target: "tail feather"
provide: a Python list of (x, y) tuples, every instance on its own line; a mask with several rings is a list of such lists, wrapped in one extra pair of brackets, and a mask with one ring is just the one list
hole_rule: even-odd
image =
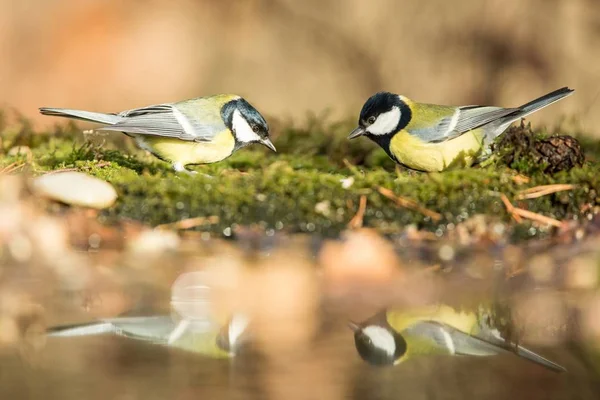
[(489, 145), (493, 142), (494, 139), (503, 133), (512, 123), (554, 103), (572, 94), (574, 90), (567, 87), (562, 88), (554, 91), (520, 106), (516, 108), (514, 112), (500, 119), (498, 123), (492, 127), (492, 129), (487, 132), (483, 143), (486, 150), (482, 154), (477, 161), (482, 162), (490, 156), (491, 152)]
[(563, 88), (556, 90), (541, 97), (531, 101), (519, 107), (517, 112), (506, 118), (513, 122), (530, 114), (548, 106), (572, 94), (574, 90), (567, 87), (563, 87)]
[(543, 357), (538, 354), (531, 351), (523, 347), (519, 346), (516, 349), (516, 354), (521, 357), (525, 359), (541, 365), (553, 371), (558, 372), (566, 372), (567, 370), (566, 368)]
[(115, 327), (113, 323), (101, 321), (100, 322), (86, 323), (82, 324), (58, 326), (49, 328), (46, 333), (49, 337), (69, 337), (80, 336), (95, 335), (111, 333), (115, 332)]
[(101, 113), (79, 110), (56, 108), (51, 108), (43, 107), (39, 109), (41, 114), (45, 115), (65, 117), (87, 121), (97, 122), (109, 125), (115, 124), (123, 118), (119, 116), (114, 114)]

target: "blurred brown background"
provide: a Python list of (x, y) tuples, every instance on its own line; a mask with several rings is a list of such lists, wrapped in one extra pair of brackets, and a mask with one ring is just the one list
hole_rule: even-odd
[(383, 89), (398, 92), (420, 101), (453, 104), (493, 104), (513, 107), (561, 86), (576, 88), (576, 95), (531, 117), (534, 122), (555, 123), (565, 114), (576, 116), (584, 130), (600, 134), (600, 1), (596, 0), (421, 0), (242, 0), (184, 0), (170, 1), (148, 0), (0, 0), (0, 105), (14, 107), (43, 125), (53, 124), (58, 120), (37, 115), (38, 106), (70, 107), (103, 111), (112, 111), (220, 92), (233, 92), (244, 96), (266, 115), (301, 118), (308, 112), (331, 108), (336, 116), (355, 116), (370, 93)]

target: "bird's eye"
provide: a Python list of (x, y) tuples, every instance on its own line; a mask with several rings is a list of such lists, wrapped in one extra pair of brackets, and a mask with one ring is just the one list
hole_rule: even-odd
[(375, 123), (376, 119), (376, 117), (374, 116), (372, 116), (367, 119), (368, 124), (372, 124)]
[(252, 125), (252, 129), (254, 133), (258, 133), (260, 131), (260, 127), (257, 125)]

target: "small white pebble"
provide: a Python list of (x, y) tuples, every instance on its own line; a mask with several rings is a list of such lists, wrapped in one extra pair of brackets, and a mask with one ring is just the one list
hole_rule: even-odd
[(506, 228), (504, 224), (500, 223), (495, 223), (497, 224), (494, 224), (492, 229), (495, 234), (499, 236), (502, 236), (504, 233)]
[(92, 233), (88, 238), (88, 243), (90, 247), (94, 249), (98, 249), (100, 246), (102, 240), (101, 236), (96, 233)]
[(180, 239), (177, 233), (173, 231), (165, 231), (157, 229), (149, 229), (139, 234), (135, 239), (128, 243), (128, 247), (131, 252), (144, 255), (156, 255), (166, 251), (176, 249), (180, 243)]
[(449, 245), (445, 245), (441, 246), (438, 252), (438, 254), (441, 260), (445, 261), (449, 261), (453, 259), (455, 255), (455, 251), (453, 247)]
[(11, 254), (13, 258), (19, 262), (24, 262), (28, 261), (31, 257), (33, 248), (31, 242), (29, 238), (21, 234), (17, 234), (12, 237), (8, 243), (8, 247)]
[(331, 205), (330, 201), (326, 200), (324, 201), (318, 202), (315, 206), (315, 212), (325, 216), (329, 216), (331, 212)]
[(99, 209), (103, 209), (111, 206), (117, 200), (117, 193), (110, 183), (86, 174), (79, 172), (69, 171), (67, 172), (50, 173), (38, 177), (33, 180), (33, 189), (39, 195), (68, 204)]
[(350, 177), (339, 180), (341, 183), (343, 188), (346, 189), (350, 188), (354, 183), (355, 180), (354, 177)]

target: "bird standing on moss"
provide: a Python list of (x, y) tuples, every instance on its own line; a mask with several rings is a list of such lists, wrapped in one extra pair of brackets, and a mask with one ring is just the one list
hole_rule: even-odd
[(523, 358), (557, 372), (566, 372), (565, 368), (519, 345), (505, 340), (491, 322), (491, 309), (482, 306), (475, 312), (460, 312), (449, 306), (443, 304), (414, 310), (384, 310), (360, 324), (350, 322), (349, 326), (354, 332), (355, 346), (361, 358), (370, 364), (380, 366), (395, 365), (420, 356), (433, 355), (445, 355), (488, 356), (511, 352)]
[(122, 132), (135, 139), (137, 145), (162, 160), (170, 163), (176, 172), (196, 173), (185, 168), (187, 165), (215, 163), (229, 157), (237, 150), (251, 143), (260, 143), (272, 150), (277, 151), (269, 137), (269, 128), (263, 116), (250, 104), (239, 96), (231, 94), (222, 94), (172, 103), (159, 104), (110, 114), (78, 110), (55, 108), (40, 108), (40, 112), (45, 115), (59, 116), (101, 123), (105, 125), (96, 130)]
[(429, 172), (438, 172), (458, 167), (468, 167), (489, 157), (491, 151), (490, 146), (496, 137), (500, 136), (512, 123), (571, 94), (573, 90), (566, 87), (550, 93), (516, 108), (506, 108), (486, 106), (446, 106), (418, 103), (403, 96), (387, 92), (379, 92), (368, 99), (361, 110), (357, 128), (349, 135), (349, 139), (365, 136), (381, 146), (394, 161), (411, 169)]

